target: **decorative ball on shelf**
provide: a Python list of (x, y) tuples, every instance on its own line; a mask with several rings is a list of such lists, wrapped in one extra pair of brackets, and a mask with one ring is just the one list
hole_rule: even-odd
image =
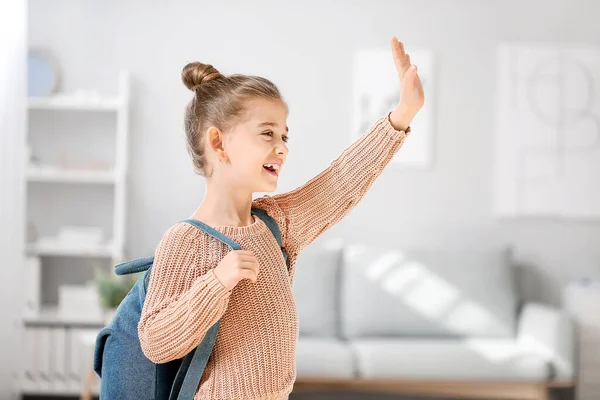
[(31, 49), (28, 54), (28, 96), (33, 97), (41, 97), (51, 95), (58, 89), (59, 83), (58, 69), (57, 64), (51, 56), (46, 51), (36, 50)]

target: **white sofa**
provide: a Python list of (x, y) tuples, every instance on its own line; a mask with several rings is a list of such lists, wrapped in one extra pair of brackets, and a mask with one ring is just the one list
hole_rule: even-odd
[(571, 386), (575, 375), (574, 367), (575, 349), (573, 323), (563, 311), (541, 304), (522, 303), (517, 293), (508, 251), (449, 250), (389, 249), (322, 240), (313, 244), (299, 257), (294, 278), (294, 290), (300, 321), (300, 335), (297, 351), (297, 378), (295, 390), (334, 389), (495, 399), (548, 399), (548, 388), (555, 386)]

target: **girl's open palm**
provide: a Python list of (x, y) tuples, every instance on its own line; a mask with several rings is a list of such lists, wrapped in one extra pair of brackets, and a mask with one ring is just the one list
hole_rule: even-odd
[(408, 126), (414, 117), (424, 104), (424, 92), (417, 70), (416, 66), (411, 64), (410, 56), (405, 51), (403, 43), (398, 41), (395, 37), (391, 40), (391, 45), (393, 57), (399, 79), (400, 87), (400, 102), (396, 109), (391, 117), (395, 119), (399, 126), (404, 125)]

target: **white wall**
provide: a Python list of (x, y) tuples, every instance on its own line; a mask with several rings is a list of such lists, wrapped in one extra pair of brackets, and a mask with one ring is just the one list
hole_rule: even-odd
[(308, 1), (151, 1), (31, 0), (29, 14), (29, 44), (49, 48), (57, 55), (63, 70), (63, 89), (86, 87), (116, 91), (116, 73), (121, 66), (131, 69), (134, 82), (133, 94), (129, 220), (130, 256), (148, 256), (166, 229), (174, 222), (189, 215), (202, 198), (203, 180), (193, 175), (184, 146), (182, 124), (184, 106), (191, 96), (179, 79), (182, 65), (193, 60), (211, 63), (224, 73), (260, 74), (278, 83), (290, 105), (291, 153), (279, 190), (293, 189), (321, 170), (349, 143), (353, 52), (361, 47), (385, 46), (394, 34), (410, 46), (434, 49), (438, 62), (438, 97), (434, 100), (438, 112), (434, 168), (428, 171), (410, 172), (389, 168), (354, 212), (330, 232), (351, 239), (381, 236), (386, 242), (402, 244), (466, 244), (479, 247), (502, 242), (515, 243), (520, 258), (531, 267), (524, 276), (528, 297), (557, 302), (560, 286), (566, 279), (584, 273), (600, 274), (600, 224), (536, 220), (498, 222), (492, 215), (492, 169), (494, 120), (495, 46), (499, 40), (549, 41), (596, 41), (600, 34), (600, 3), (590, 0), (520, 0)]

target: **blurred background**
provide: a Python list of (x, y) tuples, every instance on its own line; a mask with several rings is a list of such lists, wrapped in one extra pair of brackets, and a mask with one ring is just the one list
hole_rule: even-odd
[(289, 105), (290, 153), (277, 193), (293, 189), (320, 172), (377, 119), (390, 111), (398, 100), (389, 42), (396, 35), (420, 69), (427, 101), (404, 148), (351, 213), (308, 248), (299, 261), (294, 286), (300, 318), (296, 399), (400, 399), (417, 398), (540, 399), (557, 398), (600, 399), (600, 25), (600, 3), (593, 0), (477, 0), (225, 1), (5, 0), (0, 6), (0, 244), (2, 252), (0, 294), (5, 316), (0, 336), (0, 399), (97, 396), (98, 381), (90, 372), (94, 338), (130, 282), (113, 279), (112, 266), (123, 260), (151, 255), (166, 229), (190, 215), (202, 200), (205, 181), (194, 173), (184, 145), (183, 112), (192, 95), (181, 82), (181, 68), (191, 60), (211, 64), (224, 74), (242, 73), (266, 77), (277, 84)]

